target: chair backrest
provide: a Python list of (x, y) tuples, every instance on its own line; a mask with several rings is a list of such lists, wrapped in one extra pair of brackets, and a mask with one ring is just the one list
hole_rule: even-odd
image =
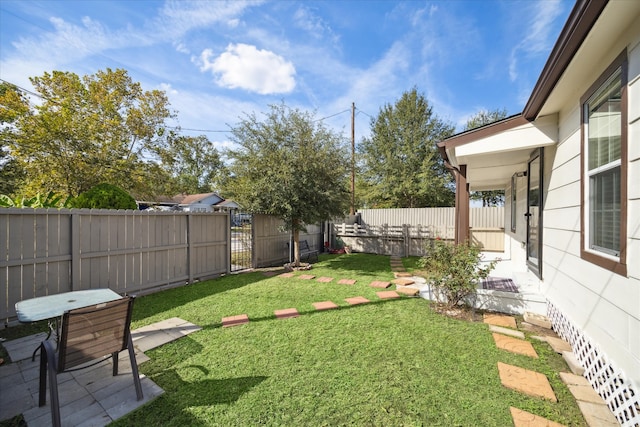
[(129, 341), (131, 315), (134, 301), (134, 297), (126, 297), (117, 300), (90, 306), (67, 311), (63, 315), (58, 360), (58, 372), (62, 372), (71, 368), (126, 349)]

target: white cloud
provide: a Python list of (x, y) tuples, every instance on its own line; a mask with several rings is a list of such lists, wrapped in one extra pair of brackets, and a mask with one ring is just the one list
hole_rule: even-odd
[(541, 1), (532, 4), (536, 8), (530, 13), (524, 13), (523, 16), (530, 16), (530, 21), (523, 27), (526, 35), (512, 50), (509, 61), (509, 74), (511, 81), (515, 81), (518, 77), (519, 71), (518, 66), (521, 55), (529, 56), (546, 55), (553, 41), (554, 35), (550, 33), (554, 27), (552, 23), (562, 13), (563, 5), (559, 0), (553, 1)]
[(258, 49), (254, 46), (241, 43), (237, 44), (229, 44), (225, 52), (212, 60), (213, 52), (209, 49), (204, 50), (200, 56), (201, 66), (200, 71), (211, 71), (216, 77), (216, 83), (220, 86), (233, 89), (239, 88), (264, 95), (269, 94), (288, 93), (292, 92), (296, 85), (295, 76), (296, 72), (293, 64), (282, 57), (270, 51)]

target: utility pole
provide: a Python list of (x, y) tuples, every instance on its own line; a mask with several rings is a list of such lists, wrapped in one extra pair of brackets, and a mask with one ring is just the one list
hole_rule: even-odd
[(351, 124), (351, 146), (352, 150), (351, 167), (351, 196), (350, 215), (355, 215), (355, 131), (354, 127), (355, 123), (355, 104), (353, 101), (352, 105)]

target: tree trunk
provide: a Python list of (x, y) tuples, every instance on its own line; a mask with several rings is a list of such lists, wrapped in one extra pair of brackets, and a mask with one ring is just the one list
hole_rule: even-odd
[(292, 222), (293, 250), (294, 248), (294, 266), (299, 268), (300, 264), (300, 256), (299, 239), (299, 235), (298, 220), (294, 219)]

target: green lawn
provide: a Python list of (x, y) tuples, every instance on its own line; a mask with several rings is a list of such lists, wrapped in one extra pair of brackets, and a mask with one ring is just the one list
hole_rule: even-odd
[[(514, 406), (566, 425), (585, 425), (574, 399), (559, 378), (558, 370), (567, 368), (563, 361), (544, 344), (532, 341), (540, 357), (536, 360), (498, 350), (485, 324), (452, 319), (434, 312), (426, 299), (404, 297), (394, 300), (380, 300), (368, 284), (374, 280), (393, 279), (388, 257), (362, 254), (334, 256), (323, 256), (310, 272), (299, 272), (336, 278), (332, 283), (264, 276), (261, 272), (232, 275), (139, 298), (135, 302), (133, 328), (176, 316), (202, 326), (202, 330), (148, 352), (151, 359), (140, 366), (140, 370), (166, 391), (160, 398), (112, 424), (116, 426), (327, 426), (348, 425), (371, 426), (512, 426), (509, 407)], [(558, 404), (523, 395), (505, 388), (500, 383), (497, 367), (498, 360), (546, 374), (558, 398)], [(221, 328), (222, 317), (244, 313), (250, 317), (249, 325)], [(282, 320), (275, 319), (274, 310), (292, 307), (298, 308), (301, 317)], [(341, 308), (317, 313), (311, 303), (330, 299)], [(349, 307), (343, 299), (361, 295), (371, 300), (370, 304)], [(357, 279), (354, 286), (336, 284), (339, 278)]]

